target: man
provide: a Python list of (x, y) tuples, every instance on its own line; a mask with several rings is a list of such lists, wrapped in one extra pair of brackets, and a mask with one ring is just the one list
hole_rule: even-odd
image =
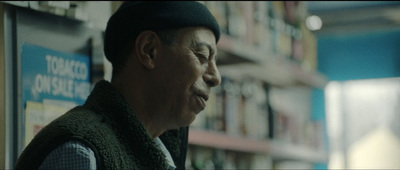
[(183, 169), (186, 155), (187, 141), (187, 127), (195, 118), (198, 113), (206, 107), (206, 103), (211, 88), (220, 84), (221, 80), (216, 64), (216, 45), (220, 35), (218, 23), (205, 6), (195, 1), (155, 2), (126, 1), (109, 20), (106, 29), (104, 51), (107, 58), (113, 65), (113, 74), (111, 83), (104, 80), (97, 83), (83, 106), (78, 106), (52, 122), (39, 132), (23, 152), (17, 162), (16, 169), (176, 169)]

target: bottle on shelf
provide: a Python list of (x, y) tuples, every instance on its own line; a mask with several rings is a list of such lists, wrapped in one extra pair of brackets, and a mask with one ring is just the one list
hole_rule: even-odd
[(224, 95), (224, 117), (225, 131), (227, 134), (239, 136), (240, 134), (239, 130), (240, 110), (241, 103), (240, 86), (238, 83), (231, 79), (226, 78), (222, 81), (224, 81), (223, 87)]
[(245, 104), (243, 110), (244, 124), (246, 135), (247, 137), (261, 139), (266, 139), (268, 136), (269, 126), (267, 105), (266, 94), (265, 90), (261, 81), (257, 81), (249, 78), (243, 81), (242, 86), (242, 92), (244, 96)]

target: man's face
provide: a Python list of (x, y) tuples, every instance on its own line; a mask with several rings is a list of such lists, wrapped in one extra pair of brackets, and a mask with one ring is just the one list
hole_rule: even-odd
[(211, 87), (218, 86), (221, 82), (221, 78), (216, 65), (216, 53), (217, 53), (215, 36), (211, 30), (203, 27), (190, 27), (181, 29), (176, 44), (172, 45), (168, 45), (162, 44), (156, 54), (159, 60), (155, 63), (158, 76), (159, 88), (158, 92), (160, 96), (159, 102), (165, 102), (160, 104), (167, 108), (165, 115), (161, 115), (170, 128), (175, 128), (190, 125), (194, 120), (196, 115), (206, 107)]

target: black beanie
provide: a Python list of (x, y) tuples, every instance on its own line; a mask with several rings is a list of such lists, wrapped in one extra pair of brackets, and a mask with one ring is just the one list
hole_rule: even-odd
[(157, 31), (171, 29), (177, 29), (185, 27), (198, 26), (203, 26), (209, 28), (214, 33), (217, 43), (220, 37), (220, 28), (215, 18), (207, 8), (205, 5), (195, 1), (125, 1), (120, 7), (111, 17), (108, 22), (105, 32), (104, 51), (106, 57), (111, 63), (120, 62), (124, 62), (117, 59), (117, 57), (121, 57), (122, 52), (129, 42), (134, 41), (140, 32), (147, 30)]

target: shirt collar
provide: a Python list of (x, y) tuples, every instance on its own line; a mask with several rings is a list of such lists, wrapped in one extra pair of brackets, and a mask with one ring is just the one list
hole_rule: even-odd
[(171, 155), (170, 154), (170, 153), (165, 146), (161, 140), (157, 137), (156, 139), (155, 137), (155, 141), (159, 147), (166, 157), (168, 164), (175, 169), (176, 167), (176, 165), (175, 165)]

